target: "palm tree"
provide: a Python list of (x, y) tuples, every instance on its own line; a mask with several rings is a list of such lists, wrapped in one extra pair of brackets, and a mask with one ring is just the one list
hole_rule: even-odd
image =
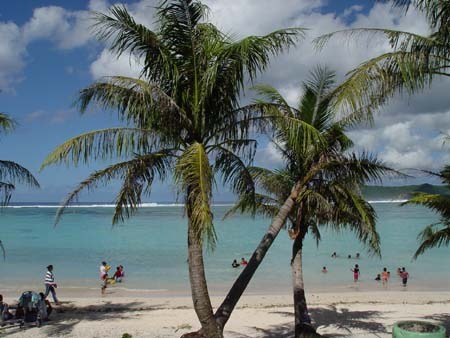
[[(220, 32), (213, 24), (206, 22), (207, 7), (198, 1), (188, 0), (161, 1), (157, 9), (156, 31), (135, 22), (124, 6), (112, 6), (109, 15), (96, 13), (94, 26), (98, 39), (111, 42), (111, 50), (117, 54), (130, 53), (142, 61), (141, 75), (139, 79), (119, 76), (105, 78), (81, 91), (78, 102), (82, 113), (94, 102), (106, 109), (116, 109), (120, 118), (128, 126), (94, 131), (76, 137), (59, 146), (47, 158), (41, 167), (63, 163), (75, 165), (92, 160), (119, 159), (123, 161), (93, 173), (76, 188), (63, 202), (57, 214), (57, 221), (61, 216), (65, 207), (76, 199), (82, 190), (90, 189), (114, 179), (121, 180), (121, 188), (117, 196), (113, 224), (130, 216), (137, 210), (143, 194), (148, 196), (154, 179), (163, 180), (172, 172), (180, 194), (184, 197), (188, 224), (188, 254), (190, 282), (194, 307), (205, 335), (211, 338), (223, 336), (214, 318), (207, 287), (203, 261), (204, 244), (214, 247), (216, 239), (211, 208), (212, 189), (217, 175), (237, 193), (255, 188), (244, 164), (253, 157), (256, 141), (250, 137), (250, 131), (264, 129), (267, 124), (265, 115), (251, 106), (240, 107), (239, 100), (247, 80), (252, 82), (259, 73), (265, 70), (271, 57), (294, 45), (303, 34), (300, 28), (279, 30), (264, 36), (250, 36), (240, 39)], [(303, 127), (298, 123), (296, 130), (300, 131)]]
[(429, 86), (436, 77), (450, 78), (450, 0), (437, 1), (427, 0), (391, 0), (393, 5), (407, 11), (410, 7), (414, 7), (425, 15), (429, 25), (430, 34), (426, 36), (403, 31), (375, 28), (364, 28), (344, 30), (324, 35), (315, 40), (318, 47), (322, 48), (334, 36), (346, 36), (351, 39), (361, 36), (375, 36), (380, 35), (385, 36), (393, 50), (385, 53), (366, 61), (348, 73), (345, 81), (339, 86), (337, 103), (347, 107), (351, 111), (358, 111), (362, 110), (371, 112), (397, 93), (413, 94)]
[[(440, 219), (438, 222), (428, 225), (419, 235), (420, 244), (414, 255), (414, 259), (416, 259), (426, 251), (435, 247), (448, 246), (450, 242), (450, 189), (447, 195), (441, 194), (415, 193), (413, 197), (403, 204), (422, 205), (440, 214)], [(446, 165), (439, 173), (429, 172), (433, 175), (439, 177), (449, 190), (450, 188), (450, 165)]]
[[(28, 170), (17, 163), (12, 161), (0, 160), (0, 195), (1, 205), (4, 206), (8, 204), (17, 183), (22, 184), (26, 184), (32, 187), (39, 187), (39, 184), (33, 175)], [(4, 132), (6, 133), (12, 131), (16, 125), (15, 121), (6, 114), (0, 112), (0, 132)], [(5, 260), (5, 250), (1, 240), (0, 241), (0, 248), (2, 251), (3, 257)]]
[(295, 337), (306, 337), (315, 332), (310, 325), (304, 287), (302, 262), (303, 242), (309, 231), (318, 244), (321, 238), (320, 228), (324, 227), (337, 230), (349, 229), (376, 254), (380, 254), (379, 238), (375, 225), (376, 216), (373, 208), (361, 197), (360, 188), (365, 181), (380, 180), (383, 175), (392, 171), (374, 158), (365, 154), (358, 155), (348, 152), (353, 142), (344, 134), (345, 122), (336, 119), (336, 113), (330, 106), (330, 95), (334, 86), (335, 74), (326, 68), (318, 67), (312, 74), (311, 79), (303, 84), (302, 94), (297, 107), (289, 107), (285, 100), (275, 88), (268, 86), (260, 86), (256, 88), (268, 104), (284, 102), (284, 110), (295, 119), (299, 119), (317, 129), (326, 141), (326, 146), (312, 142), (305, 143), (306, 137), (292, 138), (285, 123), (279, 123), (272, 141), (284, 159), (283, 167), (276, 170), (254, 167), (249, 169), (260, 193), (242, 196), (230, 213), (238, 211), (262, 214), (273, 218), (290, 193), (293, 186), (299, 181), (302, 187), (288, 216), (286, 223), (293, 241), (291, 263), (292, 271), (295, 317)]

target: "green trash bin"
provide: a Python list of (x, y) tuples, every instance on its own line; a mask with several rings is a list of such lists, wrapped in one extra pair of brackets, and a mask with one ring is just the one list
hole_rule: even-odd
[(429, 322), (421, 321), (404, 321), (395, 323), (392, 332), (392, 337), (395, 338), (446, 338), (446, 331), (443, 326), (434, 324)]

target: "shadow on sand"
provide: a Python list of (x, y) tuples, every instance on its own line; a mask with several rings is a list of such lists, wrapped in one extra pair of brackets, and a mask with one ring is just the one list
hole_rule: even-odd
[[(45, 335), (50, 337), (59, 336), (69, 336), (73, 330), (74, 326), (83, 321), (103, 321), (133, 318), (134, 319), (139, 318), (140, 312), (144, 312), (153, 311), (165, 308), (163, 304), (149, 306), (139, 302), (134, 302), (120, 303), (120, 299), (116, 301), (107, 301), (101, 304), (96, 305), (76, 306), (69, 302), (64, 302), (59, 306), (54, 308), (49, 321), (44, 323), (42, 327), (37, 330), (41, 330)], [(19, 327), (6, 328), (2, 333), (0, 330), (0, 336), (5, 336), (25, 330), (32, 329), (32, 327), (19, 328)]]
[[(325, 334), (321, 336), (317, 334), (317, 337), (344, 337), (350, 335), (353, 330), (362, 330), (376, 335), (389, 333), (381, 323), (375, 321), (380, 318), (381, 313), (377, 311), (350, 311), (345, 308), (339, 310), (333, 306), (326, 308), (310, 308), (310, 314), (312, 319), (312, 323), (315, 328), (331, 328), (337, 331), (347, 333), (339, 333)], [(292, 319), (292, 323), (288, 323), (281, 325), (274, 326), (269, 329), (254, 328), (259, 334), (259, 336), (266, 338), (290, 338), (294, 336), (294, 329), (293, 320), (294, 314), (291, 312), (283, 312), (275, 311), (271, 313), (287, 316)]]

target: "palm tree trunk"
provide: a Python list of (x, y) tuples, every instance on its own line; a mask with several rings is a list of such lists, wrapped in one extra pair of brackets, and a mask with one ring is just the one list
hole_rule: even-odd
[(206, 280), (204, 266), (202, 245), (199, 242), (189, 222), (188, 235), (188, 249), (189, 275), (194, 308), (202, 327), (201, 331), (205, 334), (199, 333), (196, 337), (219, 338), (223, 338), (222, 330), (220, 329), (215, 320), (209, 295)]
[(291, 266), (292, 272), (293, 291), (294, 301), (295, 323), (295, 338), (304, 338), (311, 337), (316, 331), (310, 325), (311, 321), (309, 315), (305, 295), (303, 276), (302, 257), (302, 252), (303, 242), (305, 234), (304, 235), (301, 231), (293, 243), (293, 258)]
[(301, 185), (297, 183), (292, 190), (290, 195), (280, 209), (277, 215), (273, 220), (267, 231), (249, 261), (247, 266), (243, 270), (235, 282), (222, 303), (215, 313), (215, 316), (217, 323), (223, 332), (223, 330), (225, 325), (229, 319), (232, 312), (253, 276), (276, 237), (285, 224), (287, 218), (294, 206), (295, 201), (299, 193)]

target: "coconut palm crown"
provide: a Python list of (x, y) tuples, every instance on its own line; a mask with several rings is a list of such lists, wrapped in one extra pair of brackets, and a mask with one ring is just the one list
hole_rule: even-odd
[(303, 337), (302, 334), (310, 333), (312, 329), (309, 325), (309, 318), (304, 291), (302, 271), (302, 253), (303, 241), (307, 233), (311, 233), (319, 244), (321, 237), (320, 228), (325, 227), (340, 231), (347, 228), (353, 231), (362, 242), (367, 244), (370, 252), (380, 255), (380, 240), (376, 228), (376, 217), (374, 209), (363, 197), (360, 190), (363, 183), (378, 181), (385, 175), (394, 172), (373, 156), (365, 153), (359, 154), (350, 152), (353, 143), (345, 134), (346, 123), (354, 124), (347, 119), (338, 120), (332, 104), (335, 73), (324, 67), (318, 67), (311, 75), (311, 79), (304, 83), (301, 97), (296, 107), (291, 107), (275, 88), (268, 86), (257, 86), (256, 89), (263, 98), (259, 103), (268, 106), (277, 102), (277, 109), (282, 109), (284, 114), (292, 118), (301, 120), (317, 130), (322, 136), (323, 143), (297, 135), (292, 135), (284, 120), (280, 120), (271, 140), (283, 158), (283, 167), (273, 170), (253, 166), (248, 169), (256, 183), (257, 191), (253, 194), (243, 194), (230, 213), (237, 211), (259, 213), (274, 218), (291, 193), (294, 186), (300, 185), (299, 193), (286, 221), (293, 243), (291, 262), (292, 266), (294, 286), (295, 327), (296, 337)]
[(356, 68), (349, 72), (346, 79), (336, 90), (338, 99), (336, 100), (342, 107), (346, 107), (350, 111), (364, 111), (371, 113), (380, 105), (385, 103), (389, 98), (399, 93), (413, 94), (421, 91), (432, 83), (434, 78), (450, 78), (450, 0), (433, 1), (429, 0), (391, 0), (394, 7), (398, 7), (405, 11), (413, 7), (424, 15), (428, 23), (429, 29), (429, 34), (423, 35), (402, 31), (378, 28), (361, 28), (345, 30), (324, 35), (315, 40), (319, 49), (323, 47), (332, 38), (342, 36), (352, 39), (366, 37), (382, 36), (386, 38), (392, 48), (389, 52), (377, 56), (364, 62)]
[(247, 81), (252, 82), (258, 74), (266, 69), (271, 57), (294, 45), (303, 35), (303, 29), (295, 28), (276, 31), (264, 36), (250, 36), (240, 39), (223, 33), (206, 20), (208, 8), (198, 1), (188, 0), (161, 1), (157, 8), (155, 30), (150, 29), (136, 22), (123, 6), (112, 6), (109, 15), (95, 13), (94, 29), (99, 39), (111, 43), (110, 49), (119, 56), (126, 52), (140, 60), (142, 67), (140, 78), (117, 76), (104, 78), (81, 91), (78, 102), (82, 113), (94, 103), (105, 109), (115, 109), (126, 127), (97, 130), (72, 138), (54, 150), (43, 163), (42, 167), (63, 163), (76, 165), (94, 160), (120, 159), (120, 162), (93, 173), (65, 198), (57, 216), (57, 221), (66, 206), (77, 199), (81, 191), (94, 188), (115, 179), (120, 180), (121, 188), (116, 198), (116, 206), (113, 224), (130, 216), (137, 210), (143, 195), (149, 195), (154, 179), (164, 180), (171, 172), (180, 194), (184, 197), (188, 219), (189, 270), (195, 310), (208, 337), (221, 337), (213, 318), (203, 269), (202, 246), (205, 242), (213, 247), (216, 240), (211, 209), (211, 198), (216, 176), (237, 192), (253, 190), (253, 183), (245, 165), (252, 158), (257, 140), (250, 138), (250, 131), (263, 129), (268, 125), (262, 112), (250, 107), (240, 107), (239, 101)]

